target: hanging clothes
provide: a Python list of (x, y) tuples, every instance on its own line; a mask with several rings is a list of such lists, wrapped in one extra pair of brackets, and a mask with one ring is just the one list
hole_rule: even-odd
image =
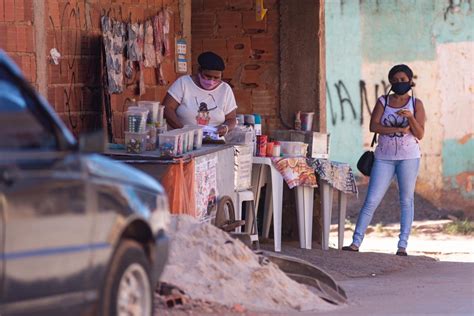
[(163, 9), (165, 10), (162, 10), (163, 14), (163, 29), (162, 27), (163, 33), (164, 56), (170, 56), (171, 54), (170, 49), (171, 51), (170, 42), (170, 27), (171, 15), (171, 11), (167, 9)]
[(155, 50), (154, 43), (153, 25), (151, 20), (147, 20), (145, 23), (144, 30), (145, 34), (144, 35), (144, 66), (147, 67), (156, 67), (157, 63)]
[(123, 79), (124, 63), (123, 54), (125, 43), (124, 39), (125, 37), (125, 27), (124, 23), (110, 19), (107, 15), (101, 16), (101, 24), (103, 37), (104, 49), (106, 61), (108, 92), (110, 94), (123, 93)]
[(162, 63), (164, 59), (163, 50), (163, 22), (164, 18), (161, 10), (157, 15), (153, 17), (152, 22), (153, 29), (154, 43), (156, 59), (156, 63), (158, 66)]
[(140, 38), (140, 31), (143, 32), (143, 26), (138, 23), (128, 23), (128, 40), (127, 44), (128, 58), (131, 61), (141, 62), (143, 58), (143, 35), (142, 38), (142, 43), (139, 42)]

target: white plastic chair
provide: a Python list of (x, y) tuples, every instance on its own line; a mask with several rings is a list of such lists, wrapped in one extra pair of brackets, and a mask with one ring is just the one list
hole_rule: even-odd
[[(236, 220), (242, 220), (242, 210), (245, 202), (247, 204), (246, 213), (246, 218), (245, 222), (246, 232), (250, 234), (251, 241), (257, 243), (257, 247), (259, 247), (258, 233), (256, 216), (256, 212), (255, 201), (253, 191), (249, 190), (246, 190), (237, 192), (237, 197)], [(236, 228), (236, 232), (241, 232), (241, 227)]]

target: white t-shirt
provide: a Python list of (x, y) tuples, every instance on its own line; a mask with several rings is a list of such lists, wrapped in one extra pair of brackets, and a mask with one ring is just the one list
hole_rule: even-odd
[[(180, 104), (176, 111), (178, 118), (183, 125), (204, 125), (217, 126), (225, 123), (225, 116), (237, 108), (235, 98), (231, 88), (226, 82), (221, 82), (214, 90), (206, 90), (196, 85), (190, 75), (184, 75), (177, 79), (169, 88), (168, 93)], [(208, 111), (205, 110), (206, 106)]]

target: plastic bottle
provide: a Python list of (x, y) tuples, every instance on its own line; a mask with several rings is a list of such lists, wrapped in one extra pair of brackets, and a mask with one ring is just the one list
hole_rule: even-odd
[(273, 146), (273, 157), (280, 157), (281, 153), (281, 147), (280, 142), (276, 141), (274, 141)]
[(295, 130), (301, 130), (301, 122), (300, 113), (301, 115), (300, 111), (298, 111), (295, 116)]
[(258, 114), (254, 114), (255, 122), (254, 128), (256, 136), (258, 136), (262, 135), (262, 131), (261, 116)]

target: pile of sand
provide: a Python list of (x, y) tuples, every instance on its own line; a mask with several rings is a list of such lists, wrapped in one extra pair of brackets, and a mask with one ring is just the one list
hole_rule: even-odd
[(321, 299), (304, 286), (290, 279), (275, 265), (271, 263), (259, 261), (259, 256), (255, 254), (241, 242), (231, 238), (228, 234), (209, 224), (202, 224), (188, 216), (173, 216), (170, 232), (172, 241), (169, 259), (161, 280), (177, 286), (193, 299), (200, 299), (215, 302), (229, 306), (240, 303), (250, 310), (267, 311), (299, 311), (316, 310), (323, 311), (335, 308)]

